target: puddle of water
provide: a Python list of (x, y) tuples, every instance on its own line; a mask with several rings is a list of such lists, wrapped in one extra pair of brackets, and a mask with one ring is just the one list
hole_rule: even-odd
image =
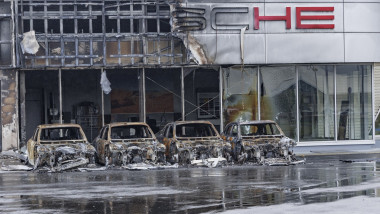
[(0, 210), (7, 210), (12, 212), (18, 208), (22, 211), (29, 210), (33, 211), (41, 209), (43, 212), (57, 209), (56, 204), (60, 204), (59, 212), (96, 212), (105, 213), (116, 212), (139, 213), (143, 212), (170, 213), (193, 213), (228, 210), (239, 208), (285, 204), (312, 204), (324, 202), (331, 202), (359, 196), (367, 196), (380, 197), (380, 162), (363, 162), (343, 163), (338, 161), (333, 163), (318, 163), (293, 166), (240, 166), (217, 168), (186, 168), (136, 171), (116, 170), (106, 170), (83, 172), (41, 173), (26, 172), (20, 173), (0, 174)]

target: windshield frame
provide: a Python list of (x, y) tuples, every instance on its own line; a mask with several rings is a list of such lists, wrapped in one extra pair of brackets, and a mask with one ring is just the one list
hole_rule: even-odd
[[(142, 124), (126, 124), (128, 125), (123, 125), (111, 126), (109, 130), (109, 139), (112, 140), (128, 140), (145, 139), (155, 139), (155, 136), (153, 132), (150, 128), (149, 126)], [(149, 136), (145, 137), (141, 137), (127, 138), (117, 138), (113, 137), (112, 132), (114, 129), (123, 128), (128, 127), (142, 127), (146, 132)]]
[[(193, 122), (195, 123), (186, 123), (176, 124), (175, 127), (174, 133), (176, 138), (218, 138), (219, 136), (219, 135), (214, 126), (212, 125), (214, 124), (206, 123), (199, 123)], [(209, 131), (212, 131), (213, 133), (213, 135), (205, 136), (184, 136), (178, 135), (177, 130), (183, 128), (181, 127), (190, 126), (197, 126), (195, 125), (203, 126), (207, 126), (209, 127)]]
[[(66, 142), (87, 141), (85, 135), (80, 127), (74, 126), (59, 126), (55, 127), (41, 127), (39, 131), (38, 138), (38, 139), (41, 143), (46, 142), (62, 142), (62, 141)], [(43, 139), (44, 131), (50, 132), (55, 129), (59, 130), (72, 129), (77, 129), (78, 134), (80, 135), (80, 139)]]
[[(240, 136), (242, 137), (246, 137), (263, 136), (280, 136), (284, 135), (282, 131), (279, 126), (275, 123), (244, 123), (246, 124), (241, 124), (239, 125), (239, 129), (238, 131)], [(266, 129), (268, 128), (264, 128), (269, 125), (270, 127), (270, 132), (271, 130), (272, 134), (264, 134), (262, 130), (260, 134), (260, 132), (256, 134), (251, 133), (247, 135), (248, 134), (243, 134), (243, 127), (246, 126), (265, 126), (262, 128)], [(258, 132), (258, 131), (259, 130), (255, 131)]]

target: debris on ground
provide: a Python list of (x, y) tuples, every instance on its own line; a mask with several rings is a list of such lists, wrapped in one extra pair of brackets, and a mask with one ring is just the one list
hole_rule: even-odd
[(196, 166), (205, 166), (211, 168), (213, 168), (227, 165), (227, 159), (225, 158), (219, 157), (217, 158), (211, 158), (200, 160), (193, 160), (191, 161), (191, 165)]

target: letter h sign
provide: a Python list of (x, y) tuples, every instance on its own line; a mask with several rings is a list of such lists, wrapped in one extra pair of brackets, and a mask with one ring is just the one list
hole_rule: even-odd
[[(302, 15), (301, 12), (332, 12), (334, 11), (334, 7), (296, 7), (296, 29), (334, 29), (335, 25), (333, 24), (302, 24), (301, 20), (334, 20), (334, 15)], [(286, 23), (286, 29), (291, 29), (291, 9), (290, 7), (286, 7), (286, 15), (284, 16), (260, 16), (259, 13), (259, 9), (258, 7), (254, 7), (254, 29), (257, 30), (259, 29), (259, 22), (262, 21), (285, 21)]]

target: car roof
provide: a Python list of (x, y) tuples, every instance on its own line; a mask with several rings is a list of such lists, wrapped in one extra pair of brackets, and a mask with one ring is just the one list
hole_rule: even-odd
[(68, 127), (76, 127), (80, 128), (82, 127), (78, 124), (70, 123), (66, 123), (64, 124), (42, 124), (37, 127), (40, 128), (53, 128)]
[(149, 125), (143, 122), (113, 122), (107, 125), (110, 125), (110, 127), (124, 126), (133, 125), (143, 125), (147, 126)]
[(266, 124), (270, 123), (274, 124), (272, 123), (276, 124), (276, 122), (272, 120), (254, 120), (250, 121), (240, 121), (232, 122), (226, 125), (233, 124), (245, 125), (250, 124)]
[(205, 120), (198, 120), (196, 121), (177, 121), (169, 123), (170, 124), (178, 125), (187, 124), (192, 124), (196, 123), (201, 124), (209, 124), (214, 125), (210, 122)]

